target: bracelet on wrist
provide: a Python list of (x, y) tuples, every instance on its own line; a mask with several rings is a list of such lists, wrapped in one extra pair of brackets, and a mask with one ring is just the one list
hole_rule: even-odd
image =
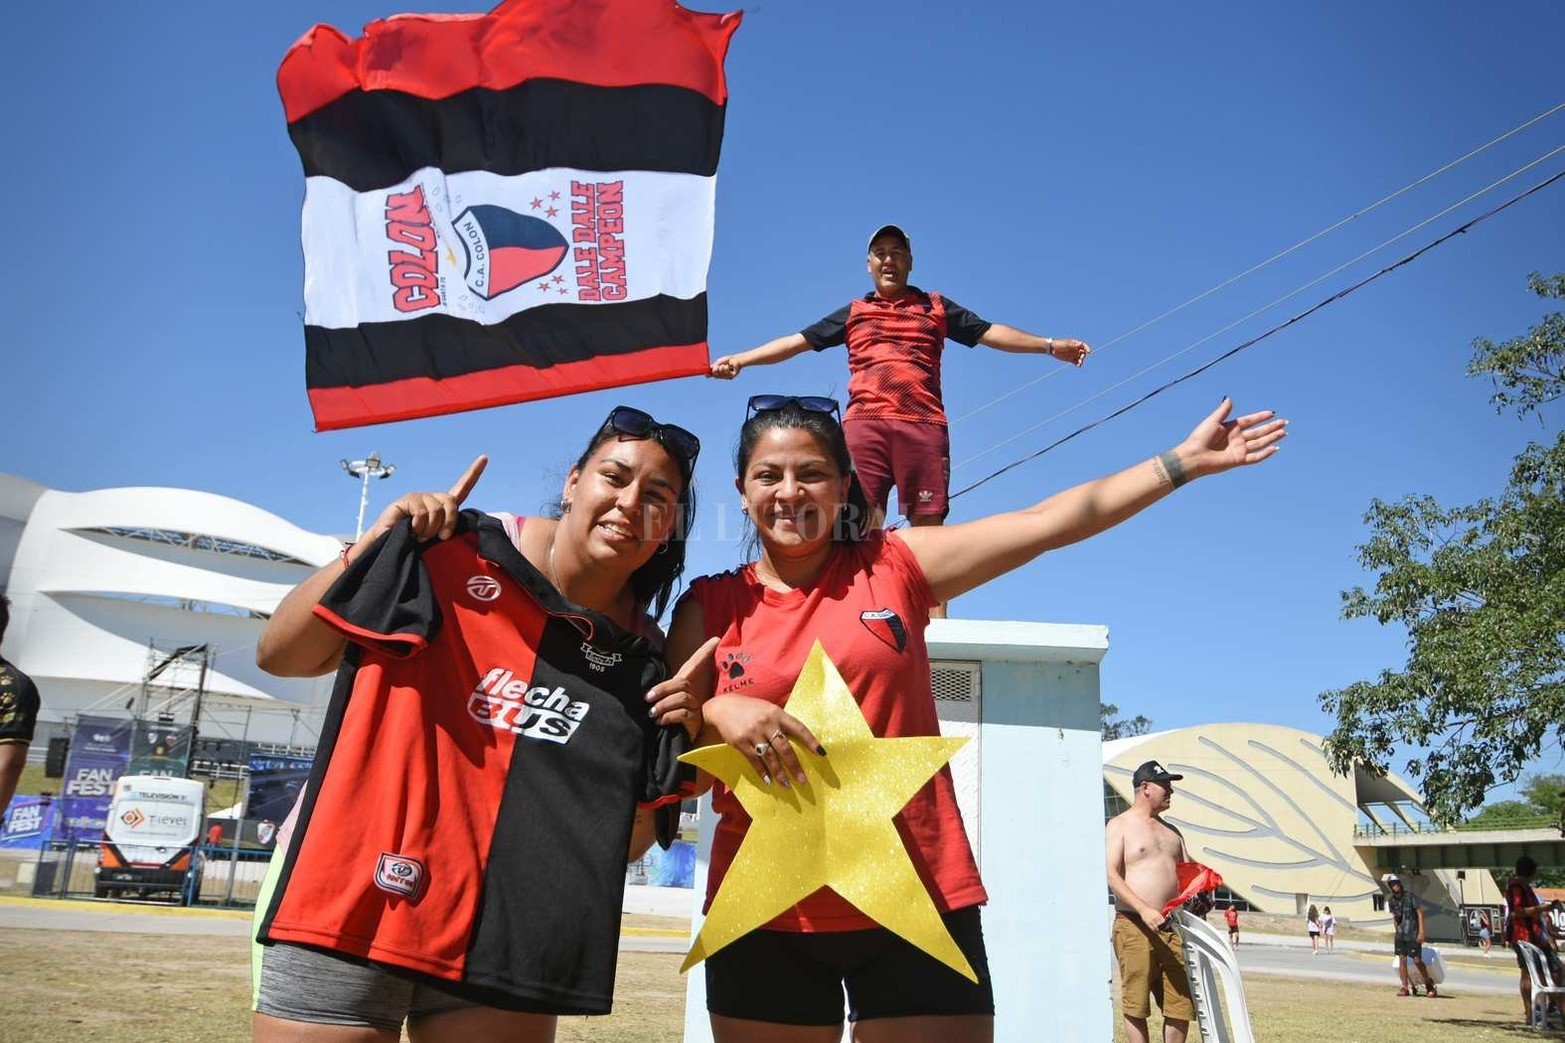
[(350, 553), (356, 545), (356, 543), (350, 543), (344, 545), (340, 555), (340, 560), (345, 570), (350, 566), (351, 562), (349, 557)]
[(1155, 460), (1155, 466), (1161, 476), (1167, 479), (1172, 489), (1177, 489), (1189, 482), (1190, 477), (1181, 459), (1176, 451), (1170, 450), (1159, 455)]

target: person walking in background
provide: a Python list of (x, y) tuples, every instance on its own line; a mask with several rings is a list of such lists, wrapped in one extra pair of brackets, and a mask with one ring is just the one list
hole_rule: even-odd
[(1239, 914), (1235, 905), (1230, 904), (1225, 911), (1224, 915), (1228, 930), (1228, 935), (1231, 948), (1236, 948), (1239, 941)]
[[(34, 681), (0, 656), (0, 815), (6, 810), (25, 766), (28, 749), (34, 737), (40, 701)], [(2, 641), (9, 621), (10, 600), (0, 593), (0, 641)]]
[(1482, 953), (1486, 958), (1492, 957), (1492, 935), (1493, 929), (1491, 915), (1487, 909), (1482, 909), (1479, 914), (1478, 920), (1479, 932), (1479, 946)]
[(1315, 904), (1310, 904), (1307, 914), (1307, 929), (1310, 940), (1312, 955), (1320, 955), (1320, 942), (1321, 926), (1319, 912)]
[(1334, 952), (1334, 941), (1336, 930), (1336, 920), (1329, 906), (1325, 906), (1320, 922), (1322, 939), (1325, 947), (1324, 951), (1328, 954)]
[(1407, 966), (1409, 959), (1415, 964), (1425, 984), (1427, 995), (1432, 998), (1437, 996), (1437, 990), (1422, 957), (1422, 948), (1426, 941), (1426, 932), (1423, 909), (1416, 899), (1406, 891), (1398, 875), (1390, 874), (1384, 880), (1390, 890), (1387, 906), (1394, 923), (1394, 948), (1401, 985), (1398, 996), (1416, 995), (1416, 986), (1411, 985)]

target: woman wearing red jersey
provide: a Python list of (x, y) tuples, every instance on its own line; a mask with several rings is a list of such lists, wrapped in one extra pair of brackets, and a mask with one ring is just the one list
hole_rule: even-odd
[[(804, 778), (791, 743), (819, 746), (803, 725), (781, 709), (813, 642), (819, 639), (853, 692), (874, 733), (882, 737), (939, 734), (924, 636), (930, 609), (1055, 549), (1112, 528), (1191, 480), (1264, 460), (1275, 453), (1286, 424), (1266, 411), (1231, 420), (1228, 399), (1175, 448), (1118, 473), (1074, 487), (1026, 509), (950, 526), (860, 533), (863, 507), (833, 399), (755, 396), (739, 438), (736, 485), (760, 543), (759, 559), (740, 569), (695, 581), (675, 612), (668, 652), (678, 661), (718, 637), (716, 694), (703, 707), (708, 732), (742, 751), (761, 775), (782, 785)], [(950, 932), (980, 977), (976, 985), (870, 921), (826, 889), (706, 960), (709, 1011), (717, 1043), (833, 1043), (841, 1037), (845, 985), (855, 1040), (962, 1043), (993, 1038), (993, 1005), (978, 909), (987, 899), (961, 823), (949, 769), (944, 769), (898, 815), (898, 829)], [(709, 876), (710, 899), (742, 841), (748, 820), (730, 792), (720, 785), (712, 800), (720, 815)]]
[[(344, 665), (310, 789), (295, 810), (292, 849), (279, 855), (278, 896), (259, 903), (262, 940), (253, 1035), (257, 1041), (395, 1041), (405, 1021), (411, 1040), (478, 1039), (540, 1043), (553, 1039), (557, 1013), (604, 1013), (607, 1008), (623, 872), (621, 835), (636, 858), (653, 840), (653, 812), (646, 805), (629, 820), (634, 792), (666, 791), (679, 743), (646, 722), (698, 729), (700, 713), (685, 670), (652, 688), (649, 716), (639, 679), (663, 676), (655, 615), (681, 573), (693, 510), (692, 474), (699, 443), (687, 431), (619, 406), (596, 432), (565, 481), (558, 519), (495, 518), (460, 509), (487, 463), (481, 456), (447, 493), (406, 495), (384, 511), (368, 534), (286, 596), (257, 645), (259, 665), (278, 676), (317, 676)], [(596, 913), (610, 904), (605, 923), (589, 927), (579, 917), (541, 940), (508, 929), (506, 902), (521, 909), (516, 925), (545, 921), (545, 910), (527, 911), (537, 889), (511, 871), (493, 871), (503, 845), (511, 865), (551, 861), (546, 878), (571, 882), (553, 900), (584, 894)], [(366, 886), (356, 864), (375, 865), (378, 852), (357, 839), (358, 821), (390, 816), (394, 832), (421, 842), (440, 819), (457, 842), (392, 857), (389, 872), (416, 880), (399, 893), (397, 878)], [(376, 689), (374, 677), (438, 649), (470, 675), (457, 682)], [(364, 758), (386, 758), (376, 784), (348, 797), (344, 817), (307, 827)], [(338, 893), (349, 895), (348, 925), (327, 933), (304, 921)], [(488, 794), (509, 805), (549, 805), (529, 819), (497, 817), (460, 832), (488, 812), (472, 803)], [(441, 965), (425, 939), (443, 938), (456, 918), (475, 941)], [(524, 791), (511, 769), (510, 747), (523, 749), (530, 779), (558, 771), (553, 789)], [(517, 835), (531, 822), (581, 822), (576, 835)], [(396, 663), (371, 656), (400, 638), (404, 648)], [(369, 746), (345, 739), (368, 713)], [(412, 927), (389, 940), (384, 927), (401, 915)], [(435, 591), (416, 605), (403, 591), (417, 587)], [(481, 947), (490, 958), (482, 976), (471, 972)], [(496, 707), (536, 713), (502, 720)], [(411, 920), (421, 904), (435, 919)], [(481, 897), (507, 888), (531, 893)]]

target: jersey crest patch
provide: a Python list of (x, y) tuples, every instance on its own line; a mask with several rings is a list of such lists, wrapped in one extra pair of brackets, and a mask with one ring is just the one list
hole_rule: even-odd
[(416, 898), (421, 891), (427, 875), (422, 861), (408, 856), (381, 852), (375, 874), (375, 886), (388, 893), (411, 899)]
[(476, 575), (468, 579), (466, 586), (467, 593), (476, 600), (482, 602), (491, 602), (497, 599), (500, 593), (500, 585), (498, 581), (487, 575)]
[(866, 610), (860, 614), (861, 621), (872, 634), (899, 653), (904, 651), (907, 638), (906, 626), (896, 612), (890, 609)]

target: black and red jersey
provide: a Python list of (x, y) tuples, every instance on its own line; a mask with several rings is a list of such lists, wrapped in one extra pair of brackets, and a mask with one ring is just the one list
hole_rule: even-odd
[(667, 674), (652, 642), (568, 601), (520, 554), (497, 519), (466, 510), (453, 538), (419, 545), (405, 521), (361, 555), (327, 593), (314, 612), (350, 638), (299, 817), (258, 939), (309, 945), (428, 975), (446, 990), (490, 1006), (561, 1013), (598, 1014), (610, 1010), (628, 844), (637, 803), (657, 804), (692, 774), (675, 760), (691, 744), (683, 727), (659, 728), (649, 719), (644, 693)]
[(847, 343), (850, 369), (849, 404), (844, 418), (870, 417), (946, 425), (941, 386), (941, 357), (946, 338), (973, 347), (992, 325), (939, 293), (925, 293), (911, 285), (903, 296), (889, 300), (872, 291), (805, 329), (802, 334), (815, 351)]

